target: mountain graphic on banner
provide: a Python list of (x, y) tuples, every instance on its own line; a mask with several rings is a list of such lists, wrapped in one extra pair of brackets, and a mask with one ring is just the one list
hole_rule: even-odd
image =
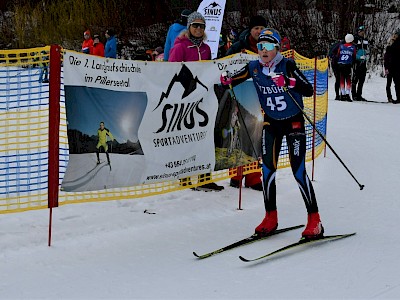
[(183, 95), (182, 93), (181, 99), (182, 99), (188, 96), (197, 89), (198, 84), (202, 86), (208, 91), (208, 88), (199, 80), (197, 76), (195, 78), (189, 68), (185, 65), (183, 65), (182, 68), (179, 73), (174, 75), (168, 87), (167, 91), (162, 93), (160, 99), (160, 100), (156, 107), (153, 111), (157, 109), (161, 104), (166, 97), (167, 99), (172, 89), (176, 83), (180, 83), (183, 86), (184, 90)]
[(218, 3), (214, 2), (210, 4), (207, 8), (214, 8), (218, 6), (221, 7)]

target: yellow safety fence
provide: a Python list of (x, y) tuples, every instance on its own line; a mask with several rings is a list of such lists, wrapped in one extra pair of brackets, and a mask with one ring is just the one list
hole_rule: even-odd
[[(42, 80), (49, 61), (49, 46), (37, 48), (14, 50), (0, 50), (0, 139), (2, 143), (0, 150), (0, 214), (47, 208), (48, 204), (47, 187), (48, 154), (49, 102), (49, 85)], [(315, 105), (313, 97), (304, 99), (305, 111), (314, 121), (321, 132), (326, 133), (326, 123), (328, 102), (327, 89), (328, 63), (327, 59), (310, 59), (302, 56), (292, 50), (282, 53), (288, 57), (293, 57), (300, 69), (305, 74), (312, 84), (316, 84), (316, 90)], [(179, 179), (158, 183), (88, 192), (59, 192), (59, 205), (74, 203), (94, 202), (114, 200), (125, 200), (167, 193), (189, 188), (181, 185)], [(59, 182), (60, 186), (68, 161), (68, 149), (67, 126), (63, 82), (61, 88), (61, 117), (59, 145), (60, 149), (60, 171)], [(312, 146), (314, 145), (314, 156), (317, 157), (323, 150), (326, 144), (315, 134), (314, 144), (312, 130), (307, 130), (307, 162), (312, 159)], [(236, 169), (214, 171), (209, 178), (205, 178), (206, 182), (225, 180), (238, 174)], [(259, 172), (258, 161), (244, 166), (244, 174)], [(279, 168), (289, 166), (288, 154), (282, 151), (279, 162)], [(197, 186), (197, 176), (192, 176), (192, 186)]]

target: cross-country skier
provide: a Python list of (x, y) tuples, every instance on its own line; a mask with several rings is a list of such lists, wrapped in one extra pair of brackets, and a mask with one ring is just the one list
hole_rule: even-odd
[(308, 97), (313, 95), (313, 88), (298, 68), (293, 60), (284, 58), (279, 51), (281, 39), (279, 33), (274, 29), (267, 28), (262, 31), (259, 37), (257, 45), (259, 58), (250, 62), (241, 70), (230, 78), (225, 72), (221, 76), (221, 83), (226, 86), (230, 84), (236, 85), (252, 77), (264, 114), (264, 125), (262, 135), (262, 164), (264, 201), (266, 214), (261, 224), (256, 227), (255, 232), (260, 235), (266, 235), (276, 230), (278, 226), (275, 179), (279, 155), (283, 137), (286, 136), (289, 152), (289, 157), (292, 171), (300, 189), (308, 214), (308, 223), (301, 236), (308, 238), (317, 238), (322, 236), (324, 231), (319, 215), (317, 203), (312, 184), (305, 169), (306, 139), (304, 123), (304, 117), (301, 110), (294, 102), (295, 101), (303, 108), (303, 95)]
[(352, 34), (347, 34), (345, 37), (345, 42), (340, 45), (338, 50), (337, 55), (338, 56), (337, 61), (340, 79), (340, 100), (345, 101), (352, 101), (350, 97), (351, 89), (352, 88), (351, 75), (352, 67), (356, 58), (356, 51), (354, 43), (353, 45), (354, 37)]
[(96, 156), (97, 154), (97, 164), (100, 164), (99, 154), (100, 152), (100, 147), (104, 147), (103, 148), (106, 154), (108, 163), (110, 166), (110, 160), (108, 150), (107, 140), (107, 136), (109, 136), (110, 140), (114, 142), (114, 138), (110, 131), (106, 128), (105, 127), (104, 122), (100, 122), (100, 126), (97, 132), (98, 138), (98, 143), (96, 147), (97, 149)]

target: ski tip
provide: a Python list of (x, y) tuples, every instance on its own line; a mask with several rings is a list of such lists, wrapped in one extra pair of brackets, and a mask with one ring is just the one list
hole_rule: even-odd
[(200, 257), (197, 253), (193, 251), (193, 255), (198, 258)]
[(239, 259), (245, 262), (249, 262), (251, 261), (241, 256), (239, 256)]

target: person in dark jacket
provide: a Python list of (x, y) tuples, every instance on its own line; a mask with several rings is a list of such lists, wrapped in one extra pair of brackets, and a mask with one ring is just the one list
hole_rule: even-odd
[[(258, 38), (260, 33), (266, 26), (266, 21), (264, 17), (260, 16), (253, 16), (250, 20), (249, 28), (243, 31), (240, 35), (238, 41), (236, 42), (227, 50), (226, 55), (229, 55), (241, 52), (247, 50), (257, 53), (258, 52), (257, 47)], [(245, 186), (259, 191), (263, 190), (260, 172), (254, 172), (243, 176), (245, 179)], [(242, 184), (240, 176), (233, 176), (230, 181), (230, 186), (234, 187), (239, 188)]]
[(107, 41), (105, 47), (105, 57), (108, 58), (117, 58), (117, 43), (114, 30), (112, 29), (108, 29), (105, 34)]
[(344, 42), (343, 40), (339, 40), (332, 44), (329, 50), (328, 54), (330, 65), (332, 69), (335, 79), (334, 89), (335, 91), (335, 100), (341, 100), (340, 95), (340, 77), (338, 67), (338, 55), (337, 55), (340, 45)]
[(170, 51), (174, 45), (175, 40), (182, 31), (187, 29), (187, 20), (188, 16), (192, 13), (192, 11), (188, 9), (184, 9), (181, 13), (180, 18), (173, 23), (169, 28), (167, 35), (165, 44), (164, 49), (164, 61), (168, 61)]
[(365, 81), (367, 70), (367, 63), (369, 56), (369, 41), (365, 37), (365, 26), (358, 26), (357, 33), (354, 37), (354, 43), (356, 47), (356, 60), (354, 64), (353, 70), (352, 87), (352, 95), (353, 101), (364, 101), (367, 100), (363, 98), (362, 95), (363, 86)]
[(400, 103), (400, 29), (398, 29), (394, 35), (393, 43), (386, 48), (386, 52), (384, 56), (384, 64), (385, 72), (387, 76), (391, 75), (395, 86), (395, 91), (397, 100), (392, 99), (392, 103)]
[(264, 124), (261, 144), (264, 196), (266, 214), (261, 224), (256, 227), (255, 233), (262, 236), (270, 234), (276, 230), (278, 225), (276, 198), (276, 187), (275, 180), (280, 150), (284, 135), (288, 144), (289, 156), (292, 171), (301, 192), (308, 214), (308, 223), (302, 234), (303, 238), (312, 239), (322, 237), (324, 230), (321, 222), (316, 199), (312, 185), (305, 168), (306, 144), (306, 138), (303, 112), (303, 96), (309, 97), (313, 95), (313, 87), (298, 68), (293, 60), (285, 58), (279, 51), (281, 38), (278, 32), (274, 29), (267, 28), (260, 33), (257, 46), (259, 58), (248, 63), (243, 69), (232, 75), (232, 79), (226, 74), (221, 74), (221, 83), (226, 86), (231, 84), (235, 86), (251, 77), (258, 95), (260, 104), (264, 112)]
[(383, 65), (385, 69), (386, 83), (386, 95), (388, 99), (388, 102), (396, 103), (400, 103), (400, 100), (397, 96), (397, 100), (393, 101), (392, 92), (391, 87), (393, 79), (393, 74), (395, 70), (392, 70), (391, 61), (393, 59), (389, 56), (391, 56), (391, 47), (392, 49), (394, 43), (399, 37), (400, 31), (399, 33), (395, 32), (391, 37), (388, 44), (386, 48), (385, 54), (383, 57)]
[(231, 47), (227, 51), (226, 55), (230, 55), (248, 50), (257, 53), (257, 47), (258, 37), (260, 33), (266, 26), (266, 19), (263, 17), (258, 15), (254, 16), (250, 19), (249, 27), (240, 34), (237, 42), (233, 43)]

